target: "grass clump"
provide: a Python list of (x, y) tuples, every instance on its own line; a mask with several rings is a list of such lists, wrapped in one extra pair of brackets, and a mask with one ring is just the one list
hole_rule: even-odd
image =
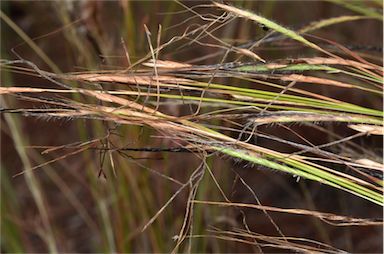
[[(61, 71), (56, 59), (52, 59), (3, 11), (0, 17), (52, 71), (47, 71), (34, 61), (26, 60), (21, 53), (14, 53), (18, 59), (3, 56), (0, 63), (5, 85), (0, 88), (0, 93), (4, 101), (1, 111), (4, 116), (4, 135), (11, 139), (23, 171), (8, 162), (6, 168), (12, 168), (2, 181), (6, 193), (15, 193), (12, 180), (24, 177), (24, 192), (30, 191), (36, 214), (41, 220), (37, 248), (20, 240), (20, 234), (30, 238), (29, 232), (12, 221), (29, 222), (4, 211), (1, 219), (7, 222), (7, 239), (1, 246), (8, 252), (24, 250), (39, 251), (171, 252), (275, 251), (332, 252), (364, 250), (353, 246), (351, 235), (357, 233), (349, 226), (372, 228), (382, 227), (382, 220), (376, 216), (383, 206), (382, 158), (375, 149), (383, 134), (382, 89), (382, 57), (372, 53), (353, 51), (341, 44), (313, 33), (329, 26), (333, 28), (347, 22), (381, 22), (369, 5), (352, 6), (344, 1), (332, 1), (359, 13), (357, 17), (345, 14), (304, 25), (297, 32), (252, 11), (217, 2), (192, 6), (176, 2), (168, 5), (165, 10), (190, 15), (191, 25), (181, 23), (169, 29), (147, 20), (146, 24), (135, 26), (136, 14), (132, 10), (142, 11), (136, 2), (108, 5), (104, 8), (115, 8), (125, 15), (120, 20), (131, 37), (126, 47), (124, 39), (108, 39), (108, 33), (114, 25), (105, 30), (99, 20), (87, 17), (84, 24), (88, 39), (79, 33), (76, 23), (69, 25), (73, 10), (61, 3), (51, 4), (65, 26), (61, 32), (74, 48), (94, 48), (104, 60), (98, 65), (92, 61), (93, 51), (89, 50), (70, 65), (68, 71)], [(229, 37), (236, 34), (234, 22), (246, 26), (248, 21), (257, 22), (262, 28), (252, 23), (261, 34), (256, 41), (241, 43)], [(23, 133), (22, 128), (36, 128), (27, 121), (36, 117), (43, 126), (60, 130), (59, 135), (49, 138)], [(71, 229), (59, 224), (60, 216), (53, 211), (56, 196), (76, 212), (62, 217), (71, 219)], [(307, 234), (283, 221), (298, 216), (303, 218), (299, 225), (307, 225), (314, 234)], [(334, 236), (346, 238), (344, 245), (332, 240), (330, 228), (344, 227), (348, 233)], [(119, 60), (110, 55), (113, 42), (120, 47)], [(82, 230), (88, 233), (87, 244), (74, 238)], [(100, 11), (94, 2), (80, 7), (91, 12)], [(54, 121), (64, 121), (71, 126), (67, 129), (56, 126)], [(20, 205), (4, 200), (7, 209), (11, 210)], [(60, 245), (59, 238), (67, 235), (69, 244)], [(163, 24), (173, 24), (169, 13)], [(27, 84), (29, 80), (37, 79), (40, 85)], [(160, 13), (161, 6), (155, 5), (153, 12)], [(329, 196), (325, 199), (315, 195), (319, 192)], [(275, 51), (289, 55), (276, 57)], [(353, 209), (353, 201), (361, 207)], [(79, 71), (74, 65), (86, 68)], [(263, 218), (263, 224), (254, 218)], [(261, 214), (253, 214), (256, 208)]]

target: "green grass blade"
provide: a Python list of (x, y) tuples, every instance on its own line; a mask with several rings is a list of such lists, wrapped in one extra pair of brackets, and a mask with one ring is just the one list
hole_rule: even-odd
[(284, 35), (292, 39), (300, 42), (314, 49), (321, 51), (324, 51), (320, 47), (313, 43), (309, 41), (297, 33), (274, 22), (268, 19), (258, 15), (249, 11), (237, 8), (236, 7), (214, 2), (214, 5), (224, 10), (234, 14), (257, 22), (263, 25)]

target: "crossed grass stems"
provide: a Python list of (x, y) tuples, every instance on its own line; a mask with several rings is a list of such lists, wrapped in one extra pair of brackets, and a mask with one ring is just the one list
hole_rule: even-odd
[[(236, 17), (224, 14), (210, 21), (191, 42), (203, 44), (199, 41), (204, 35), (216, 39), (225, 52), (219, 65), (202, 66), (158, 60), (160, 51), (174, 42), (176, 37), (167, 43), (160, 45), (160, 37), (157, 38), (157, 48), (152, 47), (149, 29), (145, 28), (150, 47), (150, 55), (130, 66), (129, 71), (57, 74), (43, 71), (32, 63), (24, 60), (8, 61), (2, 60), (1, 65), (14, 71), (42, 77), (65, 89), (50, 89), (19, 87), (1, 88), (1, 93), (57, 107), (40, 109), (8, 109), (3, 111), (35, 116), (58, 118), (86, 118), (106, 121), (121, 125), (131, 125), (148, 126), (161, 133), (163, 138), (170, 138), (184, 148), (193, 152), (202, 159), (202, 164), (194, 171), (187, 183), (181, 183), (164, 175), (158, 174), (179, 184), (180, 188), (143, 228), (143, 231), (156, 219), (181, 191), (189, 186), (190, 192), (184, 222), (178, 236), (174, 252), (187, 237), (188, 230), (192, 233), (191, 218), (194, 204), (199, 204), (258, 208), (268, 216), (268, 211), (296, 213), (310, 215), (334, 225), (382, 225), (380, 221), (361, 219), (297, 209), (285, 209), (262, 206), (255, 195), (258, 205), (234, 204), (226, 197), (205, 161), (208, 156), (220, 154), (322, 183), (348, 192), (382, 206), (382, 165), (354, 159), (359, 152), (349, 149), (354, 155), (349, 158), (321, 149), (334, 145), (345, 143), (364, 154), (374, 156), (371, 152), (348, 141), (359, 136), (382, 134), (382, 112), (340, 101), (318, 94), (295, 88), (296, 82), (337, 87), (341, 89), (355, 89), (377, 96), (382, 94), (382, 68), (363, 59), (356, 54), (336, 44), (344, 53), (357, 60), (345, 60), (304, 39), (301, 35), (254, 14), (230, 6), (215, 4), (227, 12), (256, 21), (273, 30), (265, 39), (278, 32), (328, 56), (326, 57), (301, 58), (289, 61), (282, 60), (271, 63), (225, 63), (227, 56), (233, 52), (262, 62), (266, 61), (251, 51), (253, 47), (262, 44), (263, 40), (253, 43), (249, 48), (233, 47), (214, 36), (208, 29), (222, 19), (226, 18), (219, 27)], [(320, 130), (336, 137), (336, 141), (317, 146), (300, 136), (307, 145), (292, 142), (257, 131), (257, 127), (264, 124), (276, 124), (292, 132), (284, 123), (298, 122)], [(226, 202), (195, 201), (197, 189), (205, 171), (209, 172)], [(89, 149), (96, 149), (123, 154), (124, 149), (114, 147), (108, 136), (84, 143), (46, 149), (46, 153), (59, 149), (79, 149), (74, 154)], [(298, 152), (286, 154), (249, 143), (253, 137), (268, 138), (298, 148)], [(314, 124), (319, 122), (343, 122), (359, 133), (343, 139)], [(261, 84), (281, 89), (279, 93), (214, 83), (219, 78), (229, 78)], [(161, 105), (178, 101), (182, 104), (195, 105), (195, 109), (187, 116), (171, 116), (160, 111)], [(308, 251), (309, 245), (296, 245), (284, 236), (272, 219), (268, 217), (282, 238), (284, 244), (279, 244), (277, 238), (273, 238), (277, 247)], [(73, 94), (89, 97), (82, 102), (69, 99), (24, 95), (24, 93)], [(352, 170), (354, 175), (337, 171), (317, 163), (316, 160), (343, 165)], [(108, 83), (129, 85), (130, 90), (113, 90), (105, 87)], [(232, 127), (220, 127), (209, 122), (216, 119), (221, 119)], [(355, 84), (338, 81), (337, 75), (347, 75)], [(248, 235), (258, 247), (258, 237), (252, 234), (244, 222)], [(26, 170), (36, 169), (66, 157), (64, 156)], [(285, 86), (267, 81), (267, 79), (290, 82)], [(132, 71), (139, 63), (150, 68)], [(237, 139), (225, 134), (224, 130), (237, 134)], [(321, 77), (306, 75), (309, 71), (319, 74)], [(319, 157), (303, 156), (307, 151)], [(196, 32), (196, 30), (181, 36), (178, 40)], [(29, 68), (13, 66), (25, 63)], [(221, 232), (228, 237), (236, 233)], [(75, 81), (83, 85), (79, 87), (74, 86)], [(242, 178), (242, 183), (252, 190)], [(288, 91), (299, 95), (287, 95)], [(209, 108), (220, 108), (210, 112)], [(108, 145), (100, 147), (99, 143)]]

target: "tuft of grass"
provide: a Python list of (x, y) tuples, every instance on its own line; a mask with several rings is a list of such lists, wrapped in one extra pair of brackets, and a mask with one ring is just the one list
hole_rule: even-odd
[[(1, 17), (53, 71), (40, 70), (32, 61), (0, 59), (1, 72), (50, 81), (51, 87), (22, 85), (8, 79), (9, 87), (0, 87), (0, 95), (12, 102), (12, 107), (5, 104), (1, 108), (13, 142), (25, 169), (16, 176), (24, 175), (42, 219), (43, 230), (42, 237), (49, 252), (67, 251), (56, 241), (58, 225), (51, 225), (47, 195), (35, 173), (41, 168), (89, 228), (93, 235), (90, 250), (98, 252), (193, 252), (222, 251), (233, 242), (251, 246), (254, 251), (262, 251), (270, 245), (276, 250), (316, 252), (340, 252), (337, 246), (331, 246), (323, 222), (333, 226), (382, 226), (382, 221), (317, 211), (313, 202), (308, 209), (289, 208), (262, 204), (257, 195), (258, 187), (249, 184), (228, 161), (245, 164), (247, 174), (258, 176), (263, 168), (299, 179), (308, 179), (322, 187), (326, 186), (364, 200), (376, 209), (383, 207), (382, 159), (370, 149), (353, 142), (357, 138), (367, 140), (375, 135), (383, 135), (383, 111), (376, 107), (357, 103), (347, 97), (337, 96), (327, 92), (354, 93), (377, 100), (382, 97), (383, 67), (329, 40), (321, 46), (306, 39), (303, 35), (330, 25), (366, 19), (378, 19), (374, 11), (367, 7), (336, 1), (364, 16), (341, 16), (315, 22), (296, 32), (250, 11), (225, 4), (198, 5), (191, 8), (179, 3), (198, 23), (166, 41), (162, 28), (138, 23), (139, 14), (132, 11), (136, 2), (122, 2), (124, 40), (120, 40), (125, 67), (111, 67), (113, 43), (106, 40), (108, 34), (99, 33), (96, 21), (87, 23), (89, 31), (109, 66), (99, 65), (86, 45), (84, 39), (71, 24), (71, 13), (65, 4), (55, 5), (59, 19), (67, 29), (63, 33), (77, 53), (82, 55), (76, 64), (87, 68), (79, 72), (62, 72), (50, 58), (2, 11)], [(37, 148), (43, 152), (26, 152), (27, 136), (21, 134), (16, 114), (46, 120), (74, 120), (77, 126), (74, 134), (79, 142)], [(233, 15), (257, 22), (273, 32), (249, 46), (230, 44), (223, 34), (231, 34), (232, 16), (215, 14), (214, 6)], [(327, 244), (299, 236), (287, 236), (269, 213), (307, 216), (315, 220), (315, 226)], [(252, 52), (255, 46), (277, 46), (288, 54), (290, 46), (307, 46), (327, 56), (297, 57), (269, 60)], [(259, 235), (244, 208), (259, 209), (278, 236)], [(6, 250), (28, 250), (28, 246), (16, 247), (23, 244), (20, 235), (23, 230), (7, 220), (9, 239), (1, 245), (11, 244)], [(72, 174), (74, 183), (67, 183), (51, 167), (61, 162)], [(80, 184), (89, 191), (90, 204), (83, 203), (71, 187)], [(229, 185), (240, 183), (246, 190), (246, 201), (238, 202), (233, 198), (237, 190)], [(197, 45), (201, 51), (218, 50), (201, 58), (187, 55), (191, 45)], [(326, 142), (321, 144), (311, 141), (305, 128), (322, 133)], [(238, 220), (222, 210), (231, 207), (242, 216)], [(283, 184), (276, 184), (277, 173), (267, 180), (272, 190)], [(273, 125), (287, 132), (287, 136), (269, 132)], [(179, 162), (171, 151), (186, 152), (186, 156)], [(62, 162), (79, 154), (77, 162), (67, 165)], [(335, 127), (355, 134), (347, 136), (339, 135)], [(7, 193), (12, 193), (12, 181), (6, 177)], [(297, 45), (276, 35), (276, 32), (301, 44)], [(170, 24), (174, 18), (167, 15), (162, 24)], [(176, 10), (174, 3), (167, 6), (167, 10)], [(338, 204), (337, 195), (328, 202)], [(86, 171), (72, 171), (76, 165)], [(53, 156), (53, 159), (42, 160), (42, 156)], [(250, 59), (250, 62), (240, 62), (239, 58)], [(174, 30), (167, 30), (166, 34), (172, 36)], [(142, 38), (148, 42), (134, 44)], [(152, 35), (154, 28), (158, 31), (157, 37)], [(59, 135), (67, 135), (64, 127)], [(273, 146), (259, 139), (278, 144)], [(187, 157), (198, 164), (188, 163)], [(247, 9), (254, 5), (248, 1)], [(311, 202), (308, 192), (306, 202)]]

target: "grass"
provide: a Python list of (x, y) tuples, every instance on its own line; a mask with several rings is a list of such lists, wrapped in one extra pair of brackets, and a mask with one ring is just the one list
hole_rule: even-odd
[[(2, 10), (1, 18), (52, 71), (47, 71), (18, 55), (19, 59), (13, 60), (3, 54), (0, 64), (5, 85), (1, 87), (4, 134), (10, 138), (24, 170), (15, 172), (15, 166), (9, 163), (4, 168), (13, 173), (2, 173), (2, 187), (7, 196), (2, 200), (2, 232), (6, 236), (1, 244), (4, 251), (89, 252), (169, 252), (278, 251), (312, 251), (331, 252), (364, 250), (331, 241), (329, 226), (346, 228), (352, 235), (352, 225), (358, 228), (379, 228), (383, 220), (368, 216), (380, 212), (383, 205), (382, 158), (374, 148), (377, 137), (383, 136), (382, 89), (382, 61), (350, 50), (337, 42), (311, 34), (319, 30), (349, 22), (382, 21), (371, 5), (351, 4), (346, 1), (331, 1), (356, 12), (358, 16), (345, 14), (312, 22), (297, 31), (247, 9), (220, 3), (190, 7), (178, 2), (170, 3), (164, 9), (191, 14), (197, 25), (180, 24), (167, 31), (173, 20), (169, 14), (165, 15), (162, 28), (152, 21), (142, 28), (136, 25), (138, 14), (133, 9), (141, 10), (138, 2), (124, 2), (121, 7), (125, 32), (120, 62), (113, 58), (112, 39), (101, 32), (104, 25), (114, 27), (114, 23), (97, 25), (98, 19), (84, 25), (108, 65), (98, 67), (90, 43), (76, 31), (77, 23), (72, 23), (70, 9), (62, 3), (50, 3), (64, 27), (61, 32), (69, 43), (69, 49), (81, 55), (72, 66), (84, 66), (84, 71), (61, 71), (57, 59), (52, 59)], [(314, 195), (314, 188), (303, 187), (306, 198), (303, 209), (290, 195), (288, 208), (285, 196), (267, 201), (267, 194), (257, 187), (269, 188), (272, 194), (282, 188), (291, 193), (299, 193), (297, 184), (287, 184), (292, 177), (327, 192), (336, 193), (362, 206), (349, 212), (331, 208), (342, 203), (333, 193), (326, 206)], [(37, 244), (31, 244), (27, 220), (9, 211), (20, 209), (21, 204), (9, 198), (18, 194), (12, 183), (22, 175), (36, 207), (36, 214), (40, 219)], [(24, 116), (42, 119), (42, 125), (53, 125), (55, 120), (72, 121), (74, 127), (67, 130), (60, 128), (60, 136), (70, 136), (65, 144), (51, 139), (51, 144), (34, 144), (36, 137), (22, 132)], [(232, 24), (235, 20), (263, 27), (265, 35), (250, 44), (231, 44)], [(80, 226), (68, 229), (60, 225), (52, 206), (54, 194), (59, 196), (64, 208), (67, 203), (76, 214), (64, 218), (80, 218)], [(297, 216), (309, 218), (308, 228), (321, 233), (310, 235), (300, 235), (300, 230), (290, 230), (282, 219)], [(260, 49), (266, 47), (289, 54), (292, 47), (301, 50), (301, 54), (285, 58), (271, 58)], [(253, 219), (254, 214), (246, 209), (257, 209), (267, 225), (263, 231)], [(208, 53), (199, 58), (189, 53), (191, 46)], [(77, 239), (82, 229), (89, 233), (86, 242)], [(349, 94), (371, 99), (370, 103), (361, 103)], [(28, 85), (28, 79), (36, 79), (48, 85)], [(265, 173), (264, 182), (251, 184)], [(272, 10), (276, 5), (266, 3), (264, 8)], [(158, 5), (154, 5), (152, 12), (160, 13)], [(236, 201), (237, 192), (246, 197)], [(243, 173), (233, 161), (245, 167)], [(59, 240), (60, 236), (68, 240), (63, 245)], [(372, 3), (377, 8), (382, 8), (382, 3)], [(129, 66), (116, 68), (124, 61)], [(321, 142), (313, 135), (321, 135)], [(372, 145), (363, 147), (362, 141)]]

